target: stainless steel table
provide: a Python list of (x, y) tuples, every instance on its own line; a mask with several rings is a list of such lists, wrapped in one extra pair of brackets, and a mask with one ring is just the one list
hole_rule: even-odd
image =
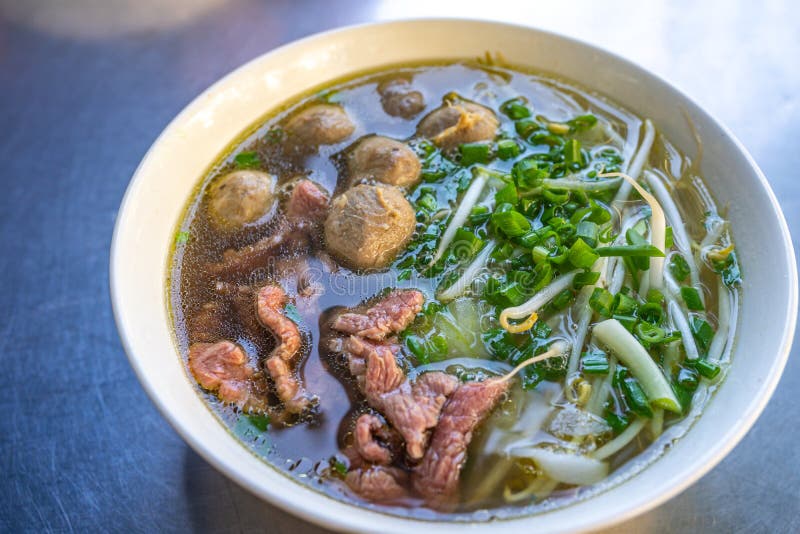
[[(181, 0), (160, 4), (152, 0), (27, 0), (0, 0), (0, 324), (0, 531), (220, 531), (317, 532), (321, 531), (256, 499), (218, 473), (187, 447), (156, 411), (139, 386), (123, 354), (111, 316), (107, 286), (108, 249), (117, 207), (137, 162), (168, 121), (197, 94), (234, 67), (277, 46), (318, 31), (349, 24), (402, 17), (435, 15), (497, 18), (534, 25), (590, 41), (632, 59), (674, 82), (732, 128), (763, 168), (779, 198), (795, 236), (800, 235), (800, 6), (790, 0), (761, 2), (554, 2), (520, 3), (448, 1), (348, 2)], [(800, 532), (800, 422), (797, 395), (800, 385), (800, 347), (796, 347), (777, 392), (756, 426), (725, 461), (687, 491), (654, 511), (615, 528), (613, 532)]]

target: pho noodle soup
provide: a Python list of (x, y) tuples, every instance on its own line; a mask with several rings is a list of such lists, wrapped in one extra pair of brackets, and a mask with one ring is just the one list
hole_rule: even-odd
[(403, 516), (457, 520), (511, 517), (570, 504), (634, 475), (685, 433), (725, 373), (736, 327), (740, 274), (730, 229), (698, 174), (699, 162), (678, 151), (650, 120), (633, 114), (611, 100), (557, 79), (482, 60), (390, 68), (337, 82), (293, 102), (263, 118), (216, 163), (190, 200), (176, 235), (169, 286), (176, 337), (189, 376), (212, 411), (246, 447), (291, 478), (346, 502)]

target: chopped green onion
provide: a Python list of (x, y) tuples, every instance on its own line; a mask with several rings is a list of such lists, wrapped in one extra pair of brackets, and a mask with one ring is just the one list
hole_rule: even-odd
[(508, 242), (504, 242), (503, 244), (495, 248), (491, 254), (492, 259), (498, 261), (502, 261), (510, 258), (513, 254), (515, 249), (514, 245)]
[(684, 257), (677, 253), (672, 255), (669, 265), (670, 272), (677, 282), (682, 282), (690, 275), (691, 271), (690, 266)]
[(703, 350), (707, 350), (710, 344), (714, 334), (713, 329), (710, 324), (700, 317), (696, 316), (692, 316), (690, 320), (690, 328), (695, 338)]
[(531, 158), (526, 158), (515, 163), (512, 168), (512, 176), (517, 186), (523, 190), (534, 188), (540, 185), (542, 180), (548, 176), (547, 172), (539, 168), (538, 162)]
[(190, 238), (190, 232), (181, 231), (176, 234), (175, 240), (176, 244), (184, 244), (188, 242)]
[(243, 152), (235, 156), (234, 161), (237, 167), (241, 169), (257, 168), (261, 166), (261, 159), (257, 152), (252, 151), (250, 152)]
[(475, 143), (467, 143), (459, 145), (459, 149), (461, 156), (461, 164), (464, 166), (468, 166), (477, 163), (486, 163), (490, 161), (491, 148), (489, 144), (484, 142), (479, 142)]
[[(547, 262), (539, 263), (534, 270), (534, 277), (532, 282), (533, 286), (532, 288), (534, 292), (537, 292), (550, 283), (553, 277), (553, 268), (551, 264)], [(578, 273), (576, 277), (580, 275), (585, 273)]]
[(724, 284), (729, 287), (733, 287), (741, 283), (741, 275), (739, 266), (737, 256), (735, 251), (731, 251), (725, 260), (711, 262), (714, 269), (721, 277)]
[(638, 256), (651, 257), (664, 257), (664, 253), (656, 247), (651, 245), (639, 246), (641, 245), (621, 245), (619, 246), (612, 246), (597, 248), (596, 251), (600, 257), (609, 257), (613, 256), (626, 257), (634, 257)]
[(617, 314), (613, 314), (612, 318), (618, 321), (627, 331), (632, 333), (638, 321), (638, 319), (634, 316), (630, 316)]
[(420, 196), (416, 203), (418, 207), (427, 211), (432, 212), (436, 211), (438, 204), (435, 196), (427, 192)]
[(652, 417), (652, 411), (647, 397), (638, 381), (632, 377), (626, 377), (622, 383), (622, 389), (630, 409), (638, 415), (646, 417)]
[(719, 365), (704, 359), (701, 359), (695, 362), (694, 361), (694, 366), (698, 373), (705, 378), (712, 380), (720, 373), (721, 369)]
[(500, 111), (511, 119), (516, 120), (526, 118), (531, 116), (531, 110), (524, 104), (526, 103), (525, 99), (521, 97), (518, 97), (502, 103), (500, 107)]
[(612, 312), (614, 296), (609, 291), (603, 288), (597, 287), (593, 291), (589, 299), (589, 304), (592, 309), (599, 314), (606, 317), (611, 317), (613, 313)]
[(472, 225), (476, 225), (481, 224), (489, 220), (491, 213), (488, 207), (484, 206), (476, 206), (472, 208), (469, 216), (469, 220)]
[(527, 118), (523, 118), (515, 122), (515, 130), (522, 138), (526, 138), (539, 128), (540, 126), (535, 120)]
[(588, 246), (593, 247), (597, 246), (599, 231), (599, 226), (593, 222), (588, 220), (584, 220), (577, 223), (575, 235), (584, 241)]
[(499, 206), (500, 205), (506, 203), (514, 205), (518, 202), (518, 196), (517, 189), (513, 182), (507, 184), (495, 193), (495, 204)]
[(571, 289), (565, 289), (557, 295), (553, 299), (550, 304), (551, 308), (555, 310), (560, 310), (566, 307), (572, 299), (574, 295)]
[(616, 355), (622, 364), (626, 365), (630, 370), (632, 375), (637, 379), (650, 402), (654, 405), (676, 413), (681, 411), (681, 406), (664, 374), (644, 347), (616, 320), (610, 319), (597, 324), (593, 327), (593, 334), (598, 341)]
[(648, 302), (639, 307), (638, 312), (638, 316), (641, 320), (654, 325), (658, 325), (662, 323), (664, 313), (661, 305), (653, 302)]
[(456, 232), (450, 247), (456, 256), (460, 258), (471, 258), (483, 247), (484, 243), (482, 240), (470, 231), (463, 228), (458, 228)]
[(571, 139), (566, 142), (563, 148), (564, 160), (566, 164), (570, 167), (574, 166), (581, 167), (585, 165), (584, 159), (581, 150), (580, 142), (575, 139)]
[(671, 226), (667, 226), (665, 229), (665, 250), (668, 250), (672, 248), (674, 244), (673, 230)]
[(503, 139), (497, 142), (496, 149), (497, 156), (502, 160), (507, 160), (512, 159), (520, 154), (521, 148), (514, 139)]
[(604, 418), (607, 423), (612, 429), (616, 433), (620, 433), (626, 429), (630, 424), (629, 420), (626, 416), (617, 414), (610, 411), (606, 411)]
[(567, 123), (570, 127), (572, 131), (577, 132), (583, 131), (589, 129), (593, 127), (597, 124), (597, 117), (591, 114), (584, 114), (586, 115), (581, 115), (567, 121)]
[(634, 315), (638, 307), (636, 300), (620, 292), (615, 295), (612, 306), (612, 310), (615, 314), (628, 315)]
[(584, 286), (593, 285), (599, 281), (600, 273), (595, 271), (590, 271), (586, 272), (582, 272), (576, 274), (573, 280), (573, 289), (579, 289)]
[(680, 290), (683, 299), (686, 305), (689, 310), (698, 311), (704, 310), (703, 302), (697, 289), (693, 287), (682, 286)]
[(569, 250), (568, 259), (576, 268), (590, 269), (598, 259), (598, 255), (595, 253), (594, 249), (587, 244), (581, 238), (577, 238)]
[(638, 338), (645, 343), (650, 344), (656, 344), (664, 341), (666, 334), (663, 329), (647, 322), (639, 322), (635, 328), (635, 332)]
[(583, 372), (587, 374), (608, 374), (609, 370), (609, 364), (607, 354), (599, 349), (595, 349), (583, 353), (581, 361)]
[(699, 381), (698, 376), (698, 372), (692, 368), (682, 367), (678, 373), (676, 381), (680, 387), (688, 391), (693, 391), (697, 388)]
[(530, 222), (521, 214), (512, 208), (507, 210), (493, 213), (491, 217), (492, 222), (505, 234), (510, 237), (518, 237), (528, 232), (531, 228)]

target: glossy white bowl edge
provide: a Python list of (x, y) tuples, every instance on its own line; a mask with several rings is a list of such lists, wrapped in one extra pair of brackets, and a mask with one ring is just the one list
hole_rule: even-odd
[[(172, 121), (145, 155), (127, 190), (118, 215), (111, 247), (110, 284), (115, 318), (126, 353), (142, 385), (159, 410), (194, 450), (238, 483), (284, 509), (327, 528), (364, 531), (404, 532), (423, 523), (361, 509), (332, 499), (292, 481), (251, 454), (226, 431), (195, 392), (176, 353), (169, 325), (166, 289), (167, 259), (175, 227), (190, 191), (220, 152), (257, 118), (287, 99), (327, 80), (380, 65), (427, 59), (477, 57), (486, 50), (501, 51), (511, 63), (525, 64), (560, 75), (610, 96), (630, 109), (650, 117), (682, 149), (693, 152), (694, 142), (682, 116), (682, 107), (692, 117), (705, 144), (703, 173), (719, 205), (730, 203), (729, 213), (745, 273), (741, 329), (729, 375), (692, 430), (663, 456), (638, 475), (605, 493), (562, 509), (521, 519), (469, 524), (424, 522), (424, 528), (434, 533), (466, 528), (499, 532), (528, 528), (548, 532), (587, 530), (622, 521), (658, 505), (689, 486), (719, 462), (750, 429), (777, 385), (791, 347), (797, 314), (797, 276), (794, 253), (785, 220), (768, 183), (746, 150), (727, 129), (671, 85), (624, 59), (575, 40), (521, 26), (470, 20), (434, 19), (360, 25), (318, 34), (269, 52), (234, 71), (201, 94)], [(771, 259), (754, 269), (757, 257)], [(763, 210), (764, 216), (753, 219), (752, 210)], [(753, 359), (767, 357), (767, 368)]]

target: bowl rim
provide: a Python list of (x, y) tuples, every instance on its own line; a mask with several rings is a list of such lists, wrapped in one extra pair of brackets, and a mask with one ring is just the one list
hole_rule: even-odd
[[(300, 508), (276, 491), (267, 493), (253, 484), (236, 469), (216, 457), (171, 408), (148, 380), (147, 372), (133, 351), (126, 321), (119, 301), (122, 282), (117, 274), (125, 216), (131, 209), (133, 190), (142, 177), (141, 172), (155, 150), (195, 108), (202, 107), (204, 98), (268, 57), (279, 54), (291, 48), (375, 27), (387, 28), (436, 23), (446, 25), (473, 24), (488, 27), (516, 29), (538, 34), (548, 39), (560, 40), (602, 54), (636, 72), (649, 76), (704, 113), (710, 121), (724, 133), (728, 140), (745, 159), (766, 194), (780, 229), (782, 245), (787, 257), (788, 308), (779, 350), (764, 383), (748, 406), (748, 412), (724, 434), (717, 445), (696, 462), (700, 466), (656, 495), (619, 509), (616, 515), (608, 514), (587, 524), (576, 526), (581, 530), (594, 530), (620, 523), (653, 509), (685, 490), (716, 466), (743, 438), (763, 411), (775, 390), (788, 360), (796, 327), (798, 311), (798, 277), (795, 253), (788, 226), (777, 198), (765, 176), (749, 152), (728, 127), (681, 89), (654, 72), (599, 45), (531, 25), (476, 18), (452, 17), (415, 17), (347, 25), (316, 33), (289, 42), (254, 57), (226, 74), (194, 97), (162, 130), (148, 149), (133, 174), (120, 204), (113, 231), (109, 260), (109, 285), (113, 314), (122, 345), (138, 380), (159, 412), (191, 448), (219, 471), (256, 496), (295, 516), (320, 526), (341, 531), (356, 529), (366, 531), (371, 528), (366, 522), (338, 516), (328, 511), (307, 506)], [(491, 527), (499, 523), (455, 522), (393, 516), (355, 505), (315, 491), (318, 496), (361, 512), (366, 516), (373, 514), (406, 526), (453, 527)], [(548, 510), (529, 515), (501, 520), (499, 522), (521, 526), (526, 521), (552, 512)], [(295, 485), (302, 485), (289, 477)]]

